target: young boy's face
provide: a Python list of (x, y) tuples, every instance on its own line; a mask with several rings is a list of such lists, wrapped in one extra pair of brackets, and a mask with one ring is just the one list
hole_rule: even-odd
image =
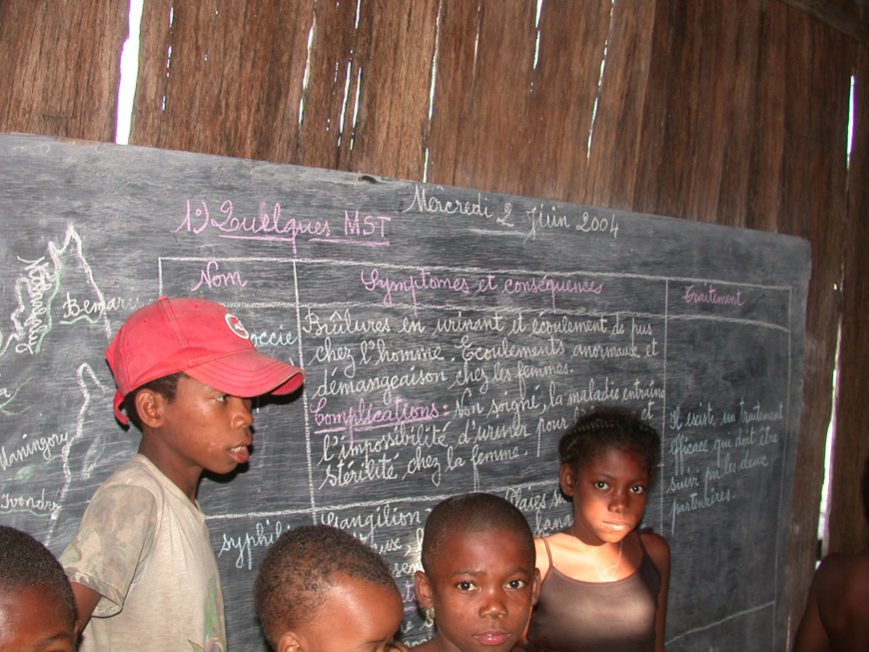
[(0, 652), (74, 652), (76, 639), (74, 622), (71, 618), (67, 607), (46, 587), (37, 586), (14, 591), (0, 591)]
[(251, 400), (228, 395), (190, 377), (182, 376), (178, 381), (175, 399), (171, 401), (159, 396), (162, 406), (159, 424), (160, 439), (165, 449), (178, 465), (185, 466), (194, 471), (204, 469), (217, 474), (230, 473), (239, 465), (249, 461), (249, 447), (253, 441), (251, 427), (254, 421), (251, 409)]
[(539, 592), (539, 575), (535, 567), (533, 550), (511, 531), (499, 528), (456, 535), (449, 539), (431, 563), (428, 573), (418, 571), (416, 575), (417, 596), (422, 608), (434, 608), (440, 650), (468, 652), (478, 651), (507, 652), (520, 642)]
[(280, 638), (277, 652), (387, 652), (393, 649), (392, 642), (403, 619), (403, 606), (397, 590), (393, 587), (381, 585), (359, 578), (344, 576), (340, 584), (336, 584), (309, 621)]

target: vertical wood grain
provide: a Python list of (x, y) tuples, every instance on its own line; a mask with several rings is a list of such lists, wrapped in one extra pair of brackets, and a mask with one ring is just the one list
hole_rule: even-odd
[(127, 34), (128, 11), (124, 3), (95, 0), (2, 0), (0, 4), (0, 68), (3, 72), (0, 82), (0, 130), (106, 141), (114, 141), (121, 46)]

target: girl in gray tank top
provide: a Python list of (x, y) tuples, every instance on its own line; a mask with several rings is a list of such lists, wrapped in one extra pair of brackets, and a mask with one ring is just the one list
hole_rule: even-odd
[(573, 524), (565, 530), (536, 540), (537, 564), (543, 579), (539, 601), (533, 613), (527, 639), (527, 649), (536, 651), (607, 652), (661, 652), (664, 648), (664, 633), (670, 565), (670, 549), (664, 537), (640, 530), (653, 473), (660, 455), (660, 439), (656, 431), (626, 411), (601, 409), (579, 419), (561, 439), (559, 449), (561, 461), (560, 482), (562, 492), (573, 501)]

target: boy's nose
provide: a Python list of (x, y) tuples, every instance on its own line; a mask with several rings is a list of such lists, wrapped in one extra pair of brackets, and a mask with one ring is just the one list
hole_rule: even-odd
[(499, 592), (486, 595), (480, 611), (481, 616), (489, 618), (499, 618), (505, 616), (507, 613), (507, 609), (505, 601)]
[(237, 419), (239, 427), (250, 427), (254, 422), (254, 418), (252, 410), (252, 399), (248, 398), (233, 397), (234, 401), (236, 402), (235, 419)]

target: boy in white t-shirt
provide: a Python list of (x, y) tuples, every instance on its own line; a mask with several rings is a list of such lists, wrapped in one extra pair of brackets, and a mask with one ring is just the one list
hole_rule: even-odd
[(203, 470), (224, 475), (249, 460), (253, 419), (251, 398), (264, 394), (289, 394), (302, 387), (302, 370), (257, 352), (241, 322), (218, 303), (199, 299), (162, 297), (129, 316), (105, 351), (116, 381), (115, 414), (121, 423), (133, 422), (143, 431), (138, 453), (97, 489), (84, 515), (79, 532), (60, 557), (72, 584), (83, 633), (80, 650), (226, 650), (226, 639), (221, 586), (204, 516), (195, 498)]

